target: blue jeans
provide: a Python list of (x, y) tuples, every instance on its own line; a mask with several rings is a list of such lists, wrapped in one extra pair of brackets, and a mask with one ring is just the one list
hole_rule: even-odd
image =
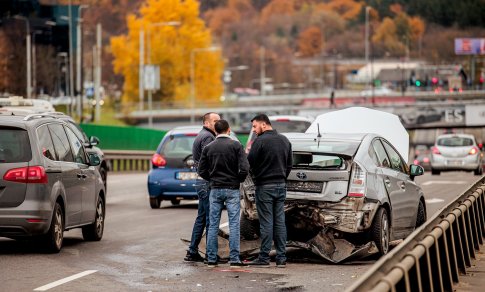
[(269, 262), (269, 254), (271, 250), (273, 239), (276, 251), (276, 261), (286, 261), (286, 242), (287, 236), (285, 219), (284, 206), (286, 195), (286, 185), (282, 183), (280, 184), (272, 184), (257, 186), (255, 195), (256, 201), (256, 205), (260, 224), (261, 244), (259, 256), (260, 261)]
[(199, 201), (198, 208), (198, 213), (194, 223), (189, 250), (190, 254), (195, 254), (199, 252), (198, 247), (202, 239), (203, 234), (204, 230), (208, 225), (209, 221), (209, 195), (210, 189), (209, 182), (204, 180), (197, 180), (195, 186), (198, 196)]
[(207, 246), (207, 254), (209, 262), (217, 262), (218, 244), (218, 234), (221, 215), (224, 204), (225, 202), (228, 214), (229, 224), (229, 236), (230, 258), (230, 262), (233, 263), (240, 262), (239, 251), (240, 253), (240, 193), (239, 189), (211, 189), (210, 196), (210, 224), (208, 229)]

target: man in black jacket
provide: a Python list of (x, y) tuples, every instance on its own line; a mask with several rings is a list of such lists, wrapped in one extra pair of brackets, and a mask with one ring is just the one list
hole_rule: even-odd
[(253, 130), (258, 136), (254, 142), (248, 155), (248, 160), (250, 164), (256, 189), (255, 197), (258, 216), (260, 224), (261, 242), (259, 257), (248, 264), (260, 267), (269, 267), (269, 255), (273, 240), (277, 252), (276, 259), (276, 267), (286, 267), (286, 228), (285, 221), (284, 204), (286, 197), (286, 180), (292, 168), (292, 151), (291, 144), (287, 138), (273, 130), (268, 116), (264, 114), (259, 114), (251, 120)]
[(244, 266), (241, 261), (239, 256), (240, 248), (240, 194), (239, 189), (240, 183), (244, 181), (249, 171), (249, 165), (246, 155), (242, 146), (239, 142), (234, 140), (229, 136), (230, 130), (228, 122), (224, 120), (220, 120), (215, 123), (215, 130), (217, 134), (216, 140), (205, 147), (203, 150), (199, 165), (198, 172), (200, 176), (206, 180), (210, 181), (210, 215), (207, 239), (207, 250), (208, 266), (211, 267), (217, 266), (218, 238), (219, 225), (222, 211), (225, 202), (228, 213), (229, 228), (230, 266), (235, 267)]
[[(204, 258), (199, 254), (198, 249), (204, 230), (208, 225), (209, 219), (209, 194), (210, 190), (208, 181), (200, 179), (196, 181), (196, 189), (199, 201), (198, 208), (198, 213), (193, 228), (190, 245), (184, 260), (186, 261), (199, 262), (203, 262)], [(215, 133), (214, 126), (217, 121), (220, 120), (220, 116), (216, 113), (211, 112), (203, 115), (203, 128), (199, 133), (194, 142), (192, 150), (193, 158), (195, 165), (193, 165), (197, 168), (199, 163), (203, 148), (213, 141), (215, 140)]]

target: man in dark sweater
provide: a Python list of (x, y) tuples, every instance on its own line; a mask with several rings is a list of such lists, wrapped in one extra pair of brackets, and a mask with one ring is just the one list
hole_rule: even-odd
[(286, 197), (286, 180), (292, 168), (292, 151), (291, 144), (287, 138), (273, 130), (268, 116), (264, 114), (259, 114), (251, 120), (253, 130), (258, 136), (254, 142), (248, 155), (248, 159), (256, 188), (255, 199), (260, 224), (261, 242), (259, 257), (248, 264), (260, 267), (269, 267), (269, 255), (273, 240), (277, 252), (276, 259), (276, 267), (286, 267), (286, 228), (285, 221), (284, 204)]
[[(203, 232), (209, 221), (209, 194), (210, 190), (208, 181), (200, 179), (196, 181), (196, 189), (199, 201), (198, 208), (198, 213), (194, 223), (190, 245), (184, 260), (186, 261), (199, 262), (203, 262), (204, 258), (199, 253), (198, 247), (202, 238)], [(200, 131), (193, 144), (192, 153), (195, 164), (193, 165), (197, 168), (199, 163), (203, 148), (210, 143), (215, 140), (215, 133), (214, 126), (217, 121), (220, 120), (220, 116), (216, 113), (211, 112), (203, 115), (203, 129)]]
[(240, 183), (244, 181), (249, 171), (249, 165), (246, 155), (242, 146), (239, 142), (234, 140), (229, 136), (230, 130), (228, 122), (224, 120), (220, 120), (215, 123), (215, 130), (217, 134), (216, 140), (205, 147), (202, 152), (198, 170), (199, 175), (204, 179), (210, 181), (210, 215), (207, 239), (207, 249), (208, 267), (217, 267), (218, 237), (219, 225), (222, 211), (225, 202), (228, 214), (229, 227), (230, 267), (239, 267), (244, 266), (241, 261), (239, 256), (240, 248), (240, 194), (239, 189)]

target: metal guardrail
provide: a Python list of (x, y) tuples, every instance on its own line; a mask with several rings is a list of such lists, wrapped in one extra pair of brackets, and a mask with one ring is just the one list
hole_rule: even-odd
[(388, 254), (382, 258), (355, 283), (346, 291), (453, 291), (453, 284), (459, 282), (460, 273), (466, 274), (466, 269), (471, 267), (471, 261), (476, 255), (484, 241), (485, 235), (485, 178), (484, 176), (469, 189), (435, 215)]
[(151, 159), (154, 151), (147, 151), (125, 150), (103, 150), (105, 155), (105, 159), (108, 160), (111, 166), (110, 170), (115, 172), (126, 171), (146, 171), (150, 170), (151, 166)]

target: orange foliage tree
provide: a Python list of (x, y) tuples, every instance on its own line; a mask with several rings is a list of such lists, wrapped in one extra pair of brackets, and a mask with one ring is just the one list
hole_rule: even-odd
[[(199, 18), (199, 3), (195, 0), (148, 0), (140, 9), (140, 17), (130, 13), (127, 19), (128, 34), (111, 38), (112, 52), (114, 56), (113, 64), (115, 72), (124, 75), (124, 94), (122, 98), (122, 102), (133, 102), (138, 101), (140, 31), (144, 31), (147, 38), (144, 47), (150, 47), (148, 59), (152, 64), (160, 66), (161, 90), (154, 96), (155, 100), (175, 102), (181, 104), (189, 104), (191, 83), (190, 73), (191, 65), (195, 70), (194, 80), (196, 104), (213, 104), (218, 102), (223, 90), (221, 79), (223, 64), (220, 50), (202, 51), (197, 49), (210, 47), (212, 43), (210, 31), (206, 28), (203, 20)], [(180, 22), (179, 26), (169, 26), (162, 23), (175, 21)], [(191, 54), (195, 61), (191, 64)]]

